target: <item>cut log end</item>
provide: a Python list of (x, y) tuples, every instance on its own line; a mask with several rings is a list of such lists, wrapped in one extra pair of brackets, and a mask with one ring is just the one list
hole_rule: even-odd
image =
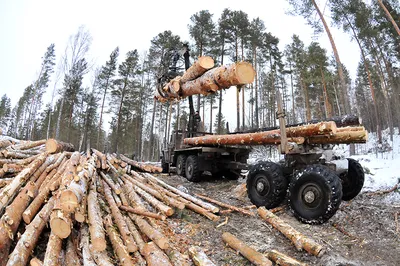
[(241, 62), (236, 64), (236, 71), (237, 79), (240, 85), (249, 84), (253, 82), (255, 77), (255, 73), (254, 69), (251, 64), (250, 64), (246, 62)]
[(198, 62), (201, 67), (205, 69), (212, 69), (210, 68), (214, 67), (214, 62), (213, 58), (212, 58), (208, 56), (198, 57)]
[(57, 142), (55, 139), (48, 139), (46, 142), (46, 151), (50, 152), (48, 153), (53, 153), (57, 152), (58, 147)]
[(67, 212), (73, 212), (79, 205), (77, 196), (73, 192), (68, 190), (65, 190), (60, 193), (60, 197), (61, 209)]
[(50, 224), (51, 229), (54, 233), (54, 234), (63, 239), (67, 238), (71, 233), (71, 225), (67, 219), (55, 217), (56, 218), (51, 219)]

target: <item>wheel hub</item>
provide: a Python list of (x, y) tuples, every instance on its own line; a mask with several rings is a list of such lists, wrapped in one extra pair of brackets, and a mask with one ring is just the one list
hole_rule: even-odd
[(310, 208), (314, 208), (318, 206), (322, 197), (322, 192), (321, 190), (317, 185), (313, 184), (306, 184), (301, 191), (301, 196), (302, 200), (306, 206)]
[(262, 192), (264, 190), (265, 186), (263, 183), (264, 182), (258, 182), (256, 186), (256, 188), (258, 192)]
[(255, 187), (256, 191), (259, 195), (264, 196), (268, 194), (270, 190), (270, 185), (268, 181), (265, 176), (261, 175), (256, 178)]

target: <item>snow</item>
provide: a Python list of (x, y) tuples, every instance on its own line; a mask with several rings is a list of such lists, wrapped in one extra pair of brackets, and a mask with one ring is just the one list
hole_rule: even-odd
[[(389, 130), (387, 129), (382, 132), (383, 140), (383, 145), (377, 146), (377, 138), (375, 133), (369, 133), (369, 138), (367, 144), (356, 144), (356, 155), (352, 156), (349, 156), (349, 145), (335, 145), (333, 149), (334, 155), (340, 157), (340, 159), (352, 158), (360, 162), (364, 169), (365, 175), (365, 181), (362, 193), (383, 190), (387, 190), (394, 187), (398, 183), (400, 183), (400, 136), (397, 128), (394, 131), (393, 142), (390, 141)], [(254, 163), (261, 160), (280, 161), (278, 160), (284, 158), (278, 154), (276, 149), (273, 148), (271, 153), (269, 147), (255, 147), (249, 158), (248, 163)], [(387, 194), (384, 200), (388, 203), (400, 203), (400, 188), (396, 192)]]

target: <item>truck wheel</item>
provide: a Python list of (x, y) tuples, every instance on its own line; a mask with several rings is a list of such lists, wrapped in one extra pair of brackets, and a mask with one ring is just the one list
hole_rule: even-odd
[(312, 224), (322, 224), (331, 218), (336, 212), (341, 202), (342, 196), (342, 186), (339, 177), (331, 170), (328, 167), (320, 165), (311, 165), (296, 174), (289, 186), (289, 190), (288, 203), (295, 217), (302, 222)]
[(273, 208), (279, 205), (284, 199), (286, 195), (287, 186), (288, 186), (287, 180), (284, 176), (280, 165), (272, 162), (262, 162), (253, 166), (250, 170), (247, 179), (247, 191), (250, 201), (258, 207), (260, 206), (264, 206), (267, 208)]
[(176, 170), (177, 174), (183, 176), (185, 173), (185, 166), (187, 157), (186, 156), (181, 154), (181, 155), (178, 156), (176, 166)]
[(342, 182), (342, 189), (343, 193), (342, 200), (347, 201), (351, 200), (352, 199), (358, 195), (362, 188), (364, 184), (364, 180), (365, 178), (363, 169), (360, 163), (353, 159), (348, 158), (348, 171), (339, 176)]
[(192, 182), (196, 182), (200, 181), (201, 177), (201, 173), (198, 168), (198, 160), (196, 155), (191, 155), (187, 157), (185, 170), (186, 176), (187, 179)]

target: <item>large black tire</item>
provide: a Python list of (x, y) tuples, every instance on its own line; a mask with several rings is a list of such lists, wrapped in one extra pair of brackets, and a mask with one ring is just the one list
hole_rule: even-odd
[(365, 178), (363, 168), (359, 162), (353, 159), (348, 158), (348, 171), (340, 175), (340, 176), (342, 183), (342, 189), (343, 193), (342, 200), (347, 201), (351, 200), (352, 199), (358, 195), (362, 188), (363, 187)]
[(340, 205), (342, 197), (342, 187), (340, 179), (335, 173), (327, 167), (322, 165), (310, 165), (301, 171), (295, 174), (294, 177), (289, 186), (289, 190), (288, 203), (295, 217), (303, 223), (316, 224), (322, 224), (331, 218), (336, 212)]
[(177, 158), (176, 169), (177, 175), (181, 175), (181, 176), (185, 175), (185, 171), (186, 163), (187, 156), (182, 154), (180, 156), (179, 154)]
[(288, 185), (287, 179), (284, 176), (280, 165), (272, 162), (261, 162), (251, 167), (251, 168), (248, 174), (247, 181), (247, 190), (248, 196), (251, 202), (258, 207), (260, 206), (264, 206), (269, 209), (278, 206), (285, 198)]
[(188, 180), (192, 182), (197, 182), (201, 180), (201, 173), (198, 168), (198, 157), (195, 155), (189, 155), (186, 160), (185, 175)]

